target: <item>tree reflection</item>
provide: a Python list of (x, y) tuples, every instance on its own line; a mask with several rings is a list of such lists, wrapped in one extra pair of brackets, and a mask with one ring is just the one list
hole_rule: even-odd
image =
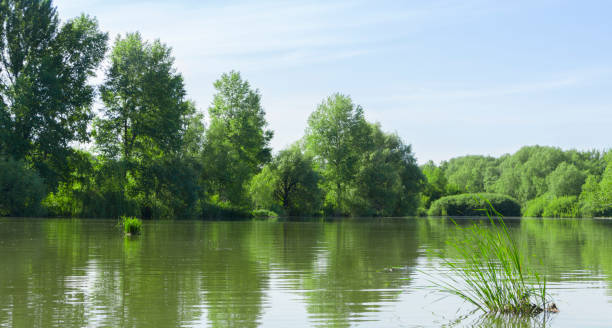
[[(418, 257), (424, 255), (423, 249), (439, 250), (449, 257), (455, 256), (445, 243), (457, 231), (451, 221), (438, 219), (398, 220), (361, 219), (324, 221), (166, 222), (146, 222), (142, 236), (127, 239), (114, 227), (115, 222), (108, 220), (3, 220), (0, 225), (0, 326), (34, 326), (69, 327), (96, 326), (195, 326), (205, 324), (216, 327), (256, 327), (265, 324), (261, 321), (276, 293), (289, 293), (304, 304), (310, 325), (344, 327), (366, 320), (374, 320), (377, 313), (386, 311), (385, 306), (399, 301), (399, 296), (409, 291)], [(608, 255), (612, 249), (612, 225), (606, 220), (523, 220), (508, 222), (512, 234), (531, 257), (529, 263), (546, 274), (550, 282), (579, 281), (595, 281), (602, 275), (612, 285), (612, 260)], [(492, 317), (465, 318), (472, 326), (531, 326), (535, 324)]]
[[(323, 224), (323, 240), (325, 247), (325, 252), (319, 254), (314, 271), (304, 279), (304, 289), (306, 294), (307, 308), (312, 320), (319, 326), (345, 327), (355, 320), (368, 320), (364, 316), (380, 309), (381, 303), (395, 300), (402, 291), (402, 287), (409, 284), (411, 271), (417, 259), (417, 244), (409, 224), (380, 224), (355, 221), (342, 221)], [(384, 272), (385, 268), (398, 265), (407, 267), (396, 272)]]

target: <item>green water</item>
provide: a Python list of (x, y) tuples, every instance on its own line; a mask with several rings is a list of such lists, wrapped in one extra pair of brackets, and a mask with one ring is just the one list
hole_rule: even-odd
[(368, 327), (510, 326), (523, 327), (609, 327), (612, 322), (612, 220), (509, 220), (513, 235), (522, 247), (537, 258), (532, 263), (548, 276), (554, 299), (562, 312), (546, 318), (538, 317), (531, 319), (493, 318), (470, 313), (472, 306), (434, 291), (427, 275), (438, 273), (440, 262), (427, 251), (446, 248), (445, 240), (456, 231), (452, 223), (443, 219), (354, 219), (298, 222), (266, 221), (205, 222), (198, 221), (144, 222), (143, 235), (125, 239), (110, 220), (28, 219), (0, 219), (0, 327)]

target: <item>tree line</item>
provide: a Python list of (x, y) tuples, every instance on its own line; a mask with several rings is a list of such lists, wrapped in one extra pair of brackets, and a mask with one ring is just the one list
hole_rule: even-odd
[[(261, 93), (236, 71), (226, 72), (213, 84), (216, 92), (208, 109), (207, 125), (193, 101), (187, 98), (183, 77), (175, 68), (171, 48), (158, 40), (144, 40), (138, 32), (121, 35), (110, 46), (108, 34), (100, 31), (97, 20), (85, 14), (62, 23), (50, 0), (8, 0), (0, 3), (0, 216), (33, 216), (114, 217), (130, 215), (146, 218), (206, 218), (266, 215), (310, 216), (315, 215), (392, 216), (452, 214), (433, 211), (451, 202), (444, 200), (457, 194), (486, 192), (511, 198), (526, 216), (588, 216), (611, 215), (612, 169), (610, 153), (568, 151), (547, 147), (525, 147), (515, 154), (500, 157), (469, 156), (452, 159), (438, 166), (431, 162), (419, 167), (411, 148), (396, 134), (384, 132), (382, 126), (366, 121), (363, 108), (346, 95), (333, 94), (322, 101), (309, 117), (304, 136), (292, 145), (274, 154), (269, 144), (274, 133), (269, 129), (261, 103)], [(92, 84), (91, 79), (102, 68), (105, 80), (98, 86)], [(78, 144), (92, 144), (92, 152), (78, 149)], [(97, 100), (102, 106), (98, 111), (93, 108)]]
[(497, 158), (486, 156), (466, 156), (454, 158), (437, 165), (431, 161), (420, 167), (427, 181), (421, 196), (421, 206), (419, 210), (420, 214), (441, 214), (438, 205), (454, 195), (465, 194), (493, 193), (511, 197), (520, 207), (520, 215), (531, 217), (575, 217), (612, 216), (612, 151), (591, 151), (563, 150), (555, 147), (533, 146), (525, 146), (513, 154), (507, 154)]
[[(48, 215), (52, 216), (111, 217), (134, 215), (146, 218), (176, 218), (249, 216), (253, 210), (265, 213), (272, 211), (285, 215), (408, 215), (416, 213), (419, 192), (423, 179), (410, 148), (396, 135), (383, 132), (380, 127), (365, 120), (362, 108), (345, 95), (335, 94), (324, 100), (310, 116), (305, 137), (288, 148), (274, 155), (269, 144), (274, 134), (268, 127), (261, 103), (261, 93), (234, 71), (223, 74), (214, 84), (216, 92), (209, 108), (207, 125), (193, 102), (187, 99), (183, 77), (176, 69), (170, 48), (159, 40), (145, 41), (138, 32), (118, 36), (109, 50), (109, 35), (101, 31), (95, 18), (84, 15), (62, 23), (51, 0), (7, 0), (0, 5), (0, 158), (0, 215), (19, 216)], [(90, 81), (105, 59), (104, 82), (95, 87)], [(93, 152), (76, 149), (75, 144), (93, 144)], [(92, 109), (97, 98), (103, 106), (98, 112)]]

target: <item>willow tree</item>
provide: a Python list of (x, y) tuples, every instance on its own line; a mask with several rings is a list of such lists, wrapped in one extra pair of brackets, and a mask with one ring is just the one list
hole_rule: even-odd
[(425, 181), (423, 174), (417, 164), (410, 145), (405, 144), (398, 135), (383, 132), (378, 124), (371, 124), (369, 138), (371, 142), (371, 147), (363, 152), (355, 178), (355, 183), (352, 190), (353, 195), (351, 209), (352, 214), (357, 215), (380, 216), (398, 216), (415, 215), (419, 201), (419, 194)]
[(7, 0), (0, 3), (0, 155), (6, 155), (19, 160), (26, 158), (32, 162), (49, 185), (54, 186), (67, 172), (66, 158), (72, 153), (70, 142), (87, 142), (89, 136), (87, 128), (93, 116), (91, 109), (95, 93), (95, 88), (88, 83), (105, 54), (108, 35), (100, 32), (96, 20), (84, 15), (60, 24), (56, 10), (51, 1), (39, 0)]

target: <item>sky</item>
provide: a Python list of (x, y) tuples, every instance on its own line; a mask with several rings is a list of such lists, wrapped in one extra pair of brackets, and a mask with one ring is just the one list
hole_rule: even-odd
[(177, 70), (184, 76), (188, 96), (203, 113), (207, 111), (214, 94), (213, 82), (224, 72), (236, 70), (260, 91), (269, 126), (275, 133), (271, 146), (277, 151), (302, 138), (309, 114), (327, 97), (336, 92), (348, 95), (364, 109), (367, 120), (381, 123), (383, 130), (396, 133), (411, 146), (419, 163), (438, 162), (469, 154), (498, 156), (514, 152), (523, 146), (535, 144), (582, 150), (609, 149), (612, 143), (612, 1), (572, 1), (550, 0), (482, 1), (478, 0), (448, 1), (431, 0), (425, 1), (199, 1), (55, 0), (60, 18), (66, 20), (84, 13), (97, 18), (101, 29), (108, 32), (113, 42), (118, 35), (138, 31), (148, 40), (159, 39), (172, 48)]

